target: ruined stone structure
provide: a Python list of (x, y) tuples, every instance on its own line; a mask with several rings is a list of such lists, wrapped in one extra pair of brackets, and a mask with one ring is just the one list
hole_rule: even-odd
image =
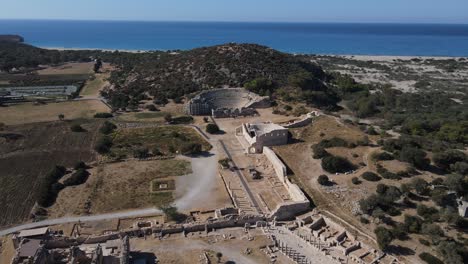
[(319, 114), (317, 111), (313, 111), (313, 112), (308, 113), (300, 119), (284, 124), (281, 125), (285, 127), (286, 128), (297, 128), (306, 126), (312, 123), (312, 122), (314, 118), (319, 116)]
[(310, 202), (299, 187), (295, 184), (291, 183), (287, 175), (287, 170), (284, 164), (270, 148), (264, 146), (263, 153), (272, 164), (276, 174), (280, 181), (288, 192), (291, 199), (291, 201), (279, 204), (272, 212), (269, 217), (271, 219), (281, 220), (294, 218), (298, 214), (306, 212), (310, 209)]
[(289, 134), (288, 129), (281, 126), (273, 123), (266, 122), (264, 123), (255, 123), (253, 124), (247, 123), (236, 129), (236, 136), (242, 136), (248, 144), (247, 148), (247, 152), (252, 154), (255, 153), (262, 153), (264, 147), (269, 146), (273, 146), (284, 145), (288, 143)]
[(241, 116), (249, 116), (257, 114), (255, 108), (262, 108), (270, 106), (270, 102), (268, 97), (263, 97), (248, 91), (242, 88), (221, 88), (219, 89), (214, 89), (201, 92), (189, 101), (185, 106), (186, 112), (191, 115), (211, 115), (216, 118), (234, 117)]
[[(52, 235), (37, 235), (37, 229), (25, 230), (30, 233), (36, 233), (35, 235), (22, 236), (21, 233), (13, 238), (16, 254), (11, 263), (14, 264), (42, 264), (65, 263), (75, 264), (79, 263), (102, 264), (110, 263), (121, 264), (127, 264), (130, 262), (129, 257), (130, 249), (128, 236), (124, 234), (119, 234), (107, 235), (99, 237), (91, 238), (80, 237), (76, 239)], [(15, 244), (15, 239), (20, 241), (18, 245)]]
[(457, 198), (458, 211), (460, 216), (466, 218), (468, 217), (468, 202), (463, 200), (463, 198), (459, 198), (458, 200)]

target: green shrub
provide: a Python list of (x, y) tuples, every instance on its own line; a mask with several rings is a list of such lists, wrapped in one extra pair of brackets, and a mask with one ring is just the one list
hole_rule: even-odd
[(40, 206), (45, 207), (49, 207), (54, 203), (59, 192), (63, 189), (63, 185), (57, 182), (66, 172), (66, 168), (62, 166), (55, 166), (44, 178), (40, 184), (38, 193), (37, 202)]
[(94, 149), (100, 154), (105, 154), (109, 152), (112, 145), (112, 140), (110, 137), (104, 136), (105, 137), (101, 137), (96, 143)]
[(364, 179), (368, 181), (377, 182), (375, 181), (380, 181), (381, 179), (381, 177), (380, 177), (376, 174), (372, 172), (365, 172), (360, 176)]
[(316, 159), (320, 159), (330, 155), (325, 149), (323, 146), (317, 144), (312, 146), (313, 154), (313, 158)]
[(86, 166), (85, 162), (81, 161), (79, 162), (78, 162), (74, 165), (74, 169), (76, 170), (81, 169), (85, 169), (87, 168), (87, 164)]
[(219, 128), (216, 124), (212, 123), (208, 123), (210, 124), (207, 124), (206, 128), (206, 132), (212, 134), (214, 134), (219, 133), (220, 129)]
[(321, 185), (326, 185), (329, 183), (329, 179), (328, 176), (324, 175), (320, 175), (317, 179), (317, 182)]
[(96, 113), (94, 116), (94, 118), (109, 118), (113, 117), (113, 114), (104, 112), (99, 112), (101, 113)]
[(149, 157), (149, 149), (144, 147), (140, 147), (142, 148), (138, 148), (133, 151), (133, 157), (139, 159), (144, 159)]
[(360, 222), (364, 224), (369, 224), (370, 222), (367, 218), (363, 217), (360, 217)]
[(187, 155), (198, 154), (202, 152), (202, 145), (198, 143), (190, 143), (186, 144), (183, 144), (180, 148), (180, 152), (185, 155)]
[(155, 111), (159, 111), (159, 109), (153, 104), (149, 104), (151, 105), (146, 105), (145, 108), (150, 111), (155, 112)]
[(456, 150), (450, 150), (443, 152), (435, 153), (432, 158), (436, 166), (446, 170), (450, 168), (451, 165), (456, 163), (459, 162), (463, 162), (467, 160), (466, 154), (460, 151)]
[(378, 161), (393, 160), (394, 158), (395, 157), (391, 154), (387, 152), (382, 152), (378, 153), (373, 153), (371, 157), (373, 160)]
[(424, 221), (420, 218), (416, 216), (404, 215), (404, 226), (406, 230), (410, 233), (420, 233), (421, 231), (421, 226), (423, 222)]
[(429, 241), (421, 238), (418, 239), (421, 244), (426, 246), (430, 246), (431, 245)]
[(113, 132), (117, 127), (116, 125), (108, 121), (105, 121), (99, 130), (100, 132), (101, 133), (107, 135)]
[(342, 173), (350, 171), (355, 169), (356, 168), (354, 164), (353, 164), (345, 158), (338, 156), (334, 156), (330, 155), (323, 158), (321, 164), (323, 169), (331, 173)]
[(358, 177), (353, 177), (351, 181), (352, 181), (352, 183), (356, 185), (361, 184), (361, 182)]
[(74, 186), (79, 185), (85, 183), (89, 175), (89, 174), (85, 169), (81, 168), (80, 168), (68, 178), (64, 181), (64, 185), (67, 186)]
[(425, 252), (424, 252), (420, 254), (419, 253), (419, 258), (425, 262), (429, 264), (444, 264), (444, 262), (429, 253)]
[(400, 160), (403, 161), (407, 162), (415, 166), (416, 168), (421, 169), (425, 169), (429, 166), (430, 162), (426, 157), (426, 152), (420, 149), (412, 147), (407, 147), (405, 146), (400, 152)]
[(70, 128), (72, 132), (82, 132), (86, 131), (80, 126), (82, 125), (77, 124), (75, 124), (70, 127)]
[(393, 233), (389, 230), (383, 227), (379, 226), (374, 231), (377, 238), (377, 242), (379, 246), (380, 249), (385, 251), (394, 239)]

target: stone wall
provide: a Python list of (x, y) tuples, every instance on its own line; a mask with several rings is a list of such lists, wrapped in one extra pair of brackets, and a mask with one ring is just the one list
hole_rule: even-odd
[(297, 128), (306, 126), (312, 123), (314, 117), (315, 117), (319, 116), (318, 112), (314, 111), (307, 114), (304, 118), (294, 121), (290, 123), (284, 124), (282, 125), (286, 128)]
[(292, 202), (288, 202), (280, 204), (275, 208), (269, 217), (271, 219), (284, 220), (294, 218), (297, 214), (302, 213), (310, 209), (310, 202), (299, 187), (291, 182), (290, 181), (287, 176), (287, 169), (283, 162), (280, 160), (273, 150), (267, 147), (263, 147), (263, 152), (267, 158), (272, 164), (278, 179), (281, 181), (288, 192)]

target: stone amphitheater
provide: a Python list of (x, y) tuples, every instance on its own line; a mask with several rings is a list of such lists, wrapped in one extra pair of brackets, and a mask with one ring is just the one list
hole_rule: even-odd
[(218, 89), (212, 89), (199, 93), (186, 104), (186, 112), (191, 115), (211, 115), (217, 118), (255, 115), (256, 113), (255, 108), (264, 108), (270, 106), (270, 101), (268, 97), (258, 95), (242, 88), (220, 88)]

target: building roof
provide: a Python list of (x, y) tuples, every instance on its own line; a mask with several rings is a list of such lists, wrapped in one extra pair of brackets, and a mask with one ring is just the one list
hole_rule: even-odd
[(30, 239), (32, 240), (27, 239), (22, 243), (18, 253), (19, 257), (31, 257), (35, 256), (37, 252), (41, 246), (41, 240), (37, 239)]
[(20, 232), (18, 235), (18, 237), (31, 237), (36, 236), (45, 235), (49, 232), (49, 228), (48, 227), (44, 227), (42, 228), (41, 228), (25, 230), (20, 231)]
[(258, 136), (280, 130), (281, 131), (287, 130), (288, 129), (284, 127), (274, 123), (264, 122), (266, 123), (257, 123), (247, 124), (247, 128), (251, 131), (255, 131), (256, 135)]

